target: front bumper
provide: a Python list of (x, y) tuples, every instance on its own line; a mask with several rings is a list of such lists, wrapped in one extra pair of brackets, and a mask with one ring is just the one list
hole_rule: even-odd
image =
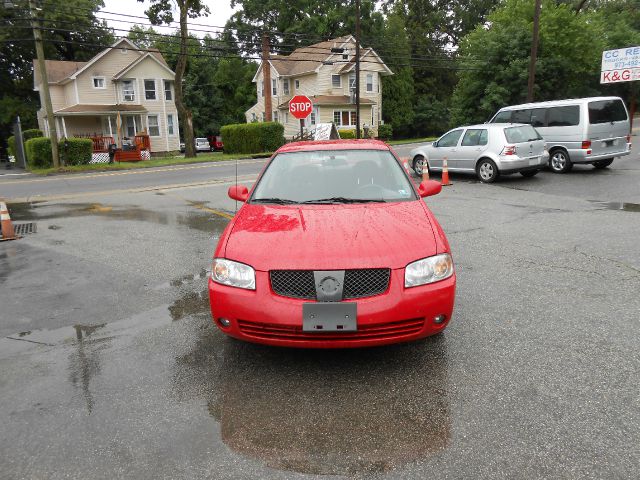
[[(250, 342), (279, 346), (307, 348), (341, 348), (375, 346), (415, 340), (439, 333), (446, 328), (451, 317), (454, 304), (456, 279), (455, 275), (441, 282), (407, 289), (404, 285), (404, 268), (391, 271), (390, 284), (386, 293), (377, 296), (349, 301), (357, 302), (358, 314), (357, 320), (358, 332), (331, 332), (319, 333), (302, 331), (302, 304), (310, 301), (279, 296), (272, 292), (267, 272), (256, 271), (256, 290), (252, 291), (221, 285), (209, 279), (210, 306), (214, 322), (222, 332), (233, 337)], [(445, 314), (446, 320), (440, 324), (434, 323), (434, 317)], [(229, 327), (221, 327), (219, 318), (227, 318), (231, 323)]]
[(500, 156), (497, 165), (499, 172), (505, 174), (514, 173), (523, 171), (534, 170), (539, 170), (547, 165), (549, 159), (549, 155), (546, 151), (541, 155), (534, 158), (524, 158), (516, 156)]

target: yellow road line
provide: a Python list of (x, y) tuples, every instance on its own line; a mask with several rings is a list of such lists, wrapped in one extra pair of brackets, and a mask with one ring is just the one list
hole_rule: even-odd
[(199, 210), (214, 214), (221, 217), (229, 219), (233, 219), (233, 215), (214, 209), (207, 207), (201, 203), (189, 200), (175, 193), (167, 193), (167, 195), (177, 198), (183, 201), (193, 207)]
[[(152, 168), (146, 168), (134, 170), (119, 171), (106, 173), (107, 172), (83, 175), (77, 174), (58, 175), (44, 178), (7, 181), (4, 182), (0, 181), (0, 185), (10, 185), (34, 183), (68, 180), (73, 180), (90, 179), (113, 176), (118, 176), (140, 174), (147, 174), (187, 170), (232, 166), (235, 161), (231, 160), (229, 161), (213, 162), (205, 164), (201, 164), (184, 166)], [(241, 160), (238, 162), (242, 164), (255, 164), (264, 163), (266, 159), (262, 160), (253, 160), (249, 161)]]

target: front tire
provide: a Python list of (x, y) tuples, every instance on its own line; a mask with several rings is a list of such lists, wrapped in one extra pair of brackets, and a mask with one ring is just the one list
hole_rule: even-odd
[(519, 173), (524, 177), (528, 178), (533, 177), (540, 172), (538, 171), (540, 170), (530, 170), (526, 171), (523, 171)]
[(478, 163), (476, 167), (476, 173), (479, 180), (483, 183), (492, 183), (496, 181), (499, 176), (499, 172), (497, 166), (492, 160), (488, 159), (481, 159)]
[[(414, 171), (418, 176), (422, 177), (423, 173), (423, 169), (426, 162), (425, 158), (421, 155), (417, 155), (414, 159), (413, 162), (412, 167)], [(427, 168), (428, 170), (428, 166), (427, 164)]]
[(553, 151), (550, 153), (549, 164), (550, 169), (555, 173), (563, 174), (568, 172), (572, 169), (573, 165), (571, 161), (567, 152), (563, 150), (559, 149)]
[(609, 158), (611, 159), (600, 160), (593, 163), (593, 166), (597, 169), (602, 169), (606, 168), (611, 165), (614, 160), (613, 158)]

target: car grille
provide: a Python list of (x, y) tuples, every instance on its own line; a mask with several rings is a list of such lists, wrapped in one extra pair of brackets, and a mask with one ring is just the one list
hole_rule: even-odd
[(328, 332), (324, 333), (304, 332), (300, 326), (265, 324), (238, 319), (238, 325), (241, 332), (246, 335), (257, 339), (272, 340), (301, 341), (328, 341), (332, 340), (349, 341), (391, 339), (399, 339), (417, 334), (424, 328), (424, 317), (379, 324), (358, 326), (358, 332)]
[[(343, 291), (343, 299), (363, 298), (378, 295), (385, 292), (388, 287), (390, 275), (390, 269), (352, 269), (345, 271)], [(274, 292), (279, 295), (287, 297), (305, 299), (316, 299), (316, 290), (313, 270), (272, 270), (270, 274), (271, 285)]]

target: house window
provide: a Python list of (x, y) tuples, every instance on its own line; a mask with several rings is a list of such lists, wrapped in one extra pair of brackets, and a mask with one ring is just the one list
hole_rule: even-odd
[(168, 135), (174, 135), (174, 117), (172, 114), (168, 114), (167, 117), (167, 127)]
[(122, 83), (122, 88), (124, 101), (135, 101), (135, 96), (134, 81), (132, 80), (124, 80)]
[(300, 82), (299, 80), (295, 80), (295, 88), (297, 91), (300, 87)]
[(286, 124), (288, 123), (288, 113), (286, 110), (284, 113), (284, 119), (283, 123)]
[(337, 74), (333, 74), (332, 77), (332, 87), (335, 88), (340, 88), (341, 86), (341, 75)]
[(366, 77), (366, 91), (369, 92), (373, 92), (373, 74), (367, 74)]
[(262, 114), (262, 122), (265, 122), (266, 120), (266, 112), (263, 111)]
[(278, 122), (278, 111), (273, 111), (272, 118), (274, 122)]
[(310, 114), (310, 125), (315, 125), (316, 123), (316, 112), (314, 109)]
[(126, 54), (128, 51), (128, 49), (126, 48), (121, 48), (120, 51), (122, 54)]
[(290, 80), (286, 79), (284, 80), (283, 81), (283, 94), (285, 95), (289, 95), (289, 81)]
[(346, 50), (343, 50), (342, 58), (343, 60), (347, 60), (349, 56), (349, 51), (345, 49)]
[(260, 92), (262, 97), (264, 97), (264, 81), (261, 81), (260, 86)]
[(257, 120), (256, 114), (254, 113), (252, 113), (252, 122), (256, 122)]
[(160, 131), (159, 127), (158, 116), (156, 115), (149, 115), (147, 118), (149, 136), (155, 137), (159, 137), (160, 135)]
[(333, 119), (335, 124), (338, 126), (355, 126), (356, 122), (356, 111), (334, 111)]
[(95, 89), (104, 89), (106, 88), (105, 83), (105, 77), (92, 77), (93, 87)]
[(126, 134), (128, 138), (132, 138), (135, 137), (136, 131), (136, 125), (135, 120), (133, 116), (127, 116), (125, 120), (126, 130)]
[(272, 79), (272, 95), (277, 95), (277, 81), (276, 79)]
[(164, 81), (165, 99), (165, 100), (170, 101), (172, 100), (172, 97), (171, 82), (166, 80)]
[(145, 95), (145, 99), (148, 100), (156, 100), (156, 91), (155, 80), (144, 80)]

